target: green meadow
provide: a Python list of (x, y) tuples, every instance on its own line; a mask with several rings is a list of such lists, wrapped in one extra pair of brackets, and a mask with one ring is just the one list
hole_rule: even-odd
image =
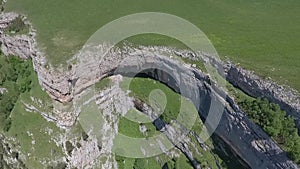
[[(300, 91), (300, 81), (298, 77), (300, 70), (299, 48), (300, 40), (300, 1), (294, 0), (287, 1), (273, 0), (260, 1), (256, 0), (247, 1), (235, 0), (189, 0), (185, 1), (175, 0), (167, 0), (163, 1), (157, 0), (147, 0), (143, 1), (125, 0), (114, 1), (110, 0), (91, 0), (87, 1), (75, 0), (66, 0), (62, 1), (56, 0), (43, 1), (33, 0), (11, 0), (6, 3), (5, 8), (6, 11), (16, 11), (27, 15), (38, 32), (38, 40), (40, 47), (48, 56), (49, 62), (55, 65), (62, 64), (71, 56), (76, 53), (90, 36), (102, 26), (109, 22), (122, 16), (139, 12), (161, 12), (173, 14), (188, 20), (197, 26), (207, 35), (214, 45), (222, 58), (227, 56), (236, 63), (240, 63), (243, 67), (253, 70), (263, 77), (271, 77), (281, 84), (287, 84)], [(147, 35), (142, 35), (127, 39), (131, 42), (143, 45), (164, 45), (177, 47), (178, 43), (174, 39), (157, 36)]]

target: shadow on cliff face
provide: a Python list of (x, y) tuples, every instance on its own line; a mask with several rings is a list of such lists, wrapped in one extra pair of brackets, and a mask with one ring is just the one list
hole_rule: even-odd
[(212, 151), (220, 157), (223, 161), (223, 163), (221, 163), (221, 167), (226, 167), (230, 169), (250, 169), (250, 167), (237, 155), (233, 152), (229, 145), (225, 143), (222, 139), (215, 134), (213, 134), (211, 138), (212, 138), (213, 142), (214, 149)]
[(118, 73), (123, 75), (124, 76), (130, 77), (132, 78), (137, 77), (146, 78), (150, 78), (154, 80), (156, 80), (164, 84), (174, 91), (175, 92), (181, 94), (180, 90), (179, 85), (173, 77), (168, 73), (158, 69), (147, 69), (138, 73), (130, 72), (118, 72)]

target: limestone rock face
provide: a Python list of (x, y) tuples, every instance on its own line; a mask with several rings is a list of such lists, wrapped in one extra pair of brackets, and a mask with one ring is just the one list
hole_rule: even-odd
[(31, 39), (26, 35), (15, 35), (14, 37), (7, 35), (3, 34), (2, 33), (0, 42), (2, 43), (1, 47), (1, 51), (6, 55), (13, 55), (18, 56), (24, 59), (28, 59), (32, 54), (30, 43)]
[(15, 13), (11, 12), (9, 13), (1, 13), (0, 18), (0, 33), (1, 51), (6, 55), (15, 55), (20, 57), (24, 59), (26, 59), (31, 58), (29, 57), (35, 53), (32, 50), (31, 42), (35, 40), (29, 35), (16, 35), (12, 36), (4, 34), (3, 30), (9, 26), (16, 18), (20, 17), (21, 16)]

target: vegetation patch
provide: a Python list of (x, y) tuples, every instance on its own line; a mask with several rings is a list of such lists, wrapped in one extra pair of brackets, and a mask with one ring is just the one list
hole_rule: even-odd
[(258, 125), (278, 143), (284, 150), (288, 152), (289, 156), (297, 163), (299, 164), (300, 160), (300, 137), (298, 134), (298, 130), (295, 126), (295, 123), (293, 118), (287, 115), (285, 111), (281, 110), (279, 105), (270, 102), (266, 99), (258, 98), (257, 99), (249, 96), (244, 93), (239, 89), (234, 87), (228, 83), (227, 87), (229, 94), (233, 96), (238, 104), (245, 113), (249, 116), (252, 121)]
[(187, 169), (191, 169), (193, 168), (190, 164), (187, 158), (182, 153), (179, 158), (175, 158), (171, 159), (164, 154), (162, 154), (154, 157), (148, 158), (136, 158), (138, 159), (129, 158), (118, 156), (116, 156), (116, 160), (118, 163), (118, 167), (121, 169), (133, 169), (131, 168), (138, 169), (160, 169), (164, 168), (168, 166), (172, 168), (168, 168), (170, 169), (174, 169), (176, 168), (180, 169), (182, 168)]
[(27, 34), (29, 31), (29, 26), (25, 24), (20, 15), (19, 17), (18, 17), (9, 24), (4, 30), (4, 32), (12, 35), (17, 34)]
[[(159, 134), (161, 133), (157, 131), (155, 126), (151, 123), (139, 123), (126, 119), (128, 118), (122, 117), (119, 122), (119, 133), (123, 134), (130, 137), (139, 138), (145, 138), (152, 137), (155, 135)], [(141, 128), (145, 128), (145, 131), (141, 131)]]
[(38, 112), (28, 110), (24, 104), (27, 104), (35, 107), (44, 113), (52, 112), (52, 102), (48, 95), (42, 90), (38, 82), (37, 76), (33, 69), (31, 60), (21, 60), (20, 58), (13, 56), (6, 57), (2, 55), (0, 57), (0, 88), (4, 89), (0, 95), (0, 127), (5, 137), (14, 139), (13, 143), (18, 151), (19, 152), (14, 155), (20, 157), (19, 153), (22, 154), (24, 165), (29, 168), (42, 168), (54, 161), (59, 162), (63, 156), (62, 147), (56, 145), (57, 138), (61, 133), (60, 129), (53, 123), (48, 121)]
[(24, 61), (14, 56), (6, 57), (2, 55), (0, 57), (0, 88), (2, 88), (2, 92), (0, 94), (0, 129), (5, 130), (3, 131), (8, 131), (11, 125), (11, 120), (10, 115), (20, 95), (31, 90), (32, 84), (31, 86), (32, 80), (32, 64), (30, 60)]
[[(142, 159), (134, 159), (126, 158), (118, 156), (116, 156), (116, 159), (118, 163), (120, 169), (133, 169), (131, 168), (138, 169), (161, 169), (161, 165), (157, 164), (159, 163), (155, 160), (155, 157)], [(128, 163), (130, 164), (125, 164)]]
[(39, 113), (31, 112), (27, 112), (21, 100), (27, 99), (23, 95), (18, 101), (14, 108), (12, 112), (11, 118), (12, 122), (10, 130), (4, 134), (8, 137), (16, 138), (16, 143), (19, 147), (18, 150), (21, 154), (25, 155), (25, 159), (24, 164), (29, 168), (43, 168), (47, 164), (53, 161), (60, 161), (63, 155), (62, 147), (55, 144), (58, 138), (61, 133), (60, 129), (53, 123), (45, 120)]
[[(178, 114), (180, 110), (181, 101), (182, 97), (167, 86), (160, 82), (149, 78), (142, 78), (137, 77), (130, 79), (128, 78), (124, 78), (123, 85), (124, 86), (129, 85), (129, 90), (131, 91), (130, 95), (139, 99), (151, 106), (155, 106), (152, 104), (155, 104), (156, 109), (160, 109), (159, 113), (161, 113), (161, 117), (164, 121), (169, 123), (172, 119), (173, 120), (177, 119)], [(164, 93), (164, 96), (156, 97), (151, 97), (151, 93), (154, 91), (158, 91), (160, 93)], [(127, 84), (125, 83), (130, 83), (131, 84)]]
[(121, 169), (133, 169), (134, 163), (136, 159), (131, 158), (127, 158), (116, 155), (115, 158), (118, 164), (118, 168)]
[(110, 86), (111, 84), (111, 79), (109, 78), (105, 78), (99, 81), (100, 82), (95, 83), (95, 89), (98, 91), (102, 90)]
[(259, 98), (254, 100), (245, 100), (239, 103), (244, 111), (248, 114), (250, 118), (272, 137), (283, 149), (287, 151), (289, 155), (296, 163), (300, 164), (300, 137), (298, 134), (298, 130), (295, 126), (294, 119), (291, 117), (286, 115), (286, 112), (280, 109), (279, 105), (270, 102), (266, 99), (261, 99)]

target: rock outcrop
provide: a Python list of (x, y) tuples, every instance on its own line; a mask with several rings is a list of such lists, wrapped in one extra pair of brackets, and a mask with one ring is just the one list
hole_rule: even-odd
[(10, 25), (19, 15), (19, 14), (11, 12), (9, 13), (2, 13), (0, 17), (0, 29), (4, 29)]
[(1, 134), (0, 135), (0, 168), (5, 169), (15, 168), (20, 169), (27, 169), (23, 162), (22, 161), (20, 156), (18, 152), (17, 152), (12, 149), (12, 145), (10, 145), (8, 140)]
[(203, 59), (207, 62), (211, 63), (214, 67), (219, 68), (223, 68), (222, 71), (224, 70), (226, 78), (226, 80), (236, 87), (240, 88), (244, 92), (249, 95), (256, 98), (258, 97), (265, 98), (272, 102), (280, 105), (281, 109), (286, 110), (287, 114), (295, 118), (296, 125), (300, 133), (300, 97), (299, 93), (295, 90), (289, 87), (285, 87), (277, 84), (269, 78), (267, 79), (263, 79), (258, 76), (252, 71), (246, 70), (230, 62), (225, 63), (219, 60), (217, 60), (210, 56), (202, 53)]
[(256, 75), (252, 72), (236, 66), (233, 64), (228, 64), (227, 67), (228, 67), (227, 74), (227, 79), (230, 83), (244, 91), (246, 93), (253, 97), (259, 97), (266, 98), (272, 102), (280, 105), (282, 109), (286, 111), (288, 115), (290, 115), (295, 118), (297, 128), (300, 130), (300, 99), (299, 94), (295, 91), (291, 89), (284, 88), (284, 87), (277, 84), (270, 80), (263, 80)]
[(6, 35), (4, 32), (5, 28), (6, 28), (12, 24), (14, 20), (21, 16), (17, 14), (12, 12), (10, 13), (2, 13), (0, 17), (0, 33), (1, 51), (6, 55), (15, 55), (20, 57), (24, 59), (26, 59), (30, 58), (33, 54), (32, 49), (33, 51), (31, 44), (34, 40), (33, 36), (35, 35), (33, 32), (28, 35), (20, 35), (16, 34), (15, 36)]

